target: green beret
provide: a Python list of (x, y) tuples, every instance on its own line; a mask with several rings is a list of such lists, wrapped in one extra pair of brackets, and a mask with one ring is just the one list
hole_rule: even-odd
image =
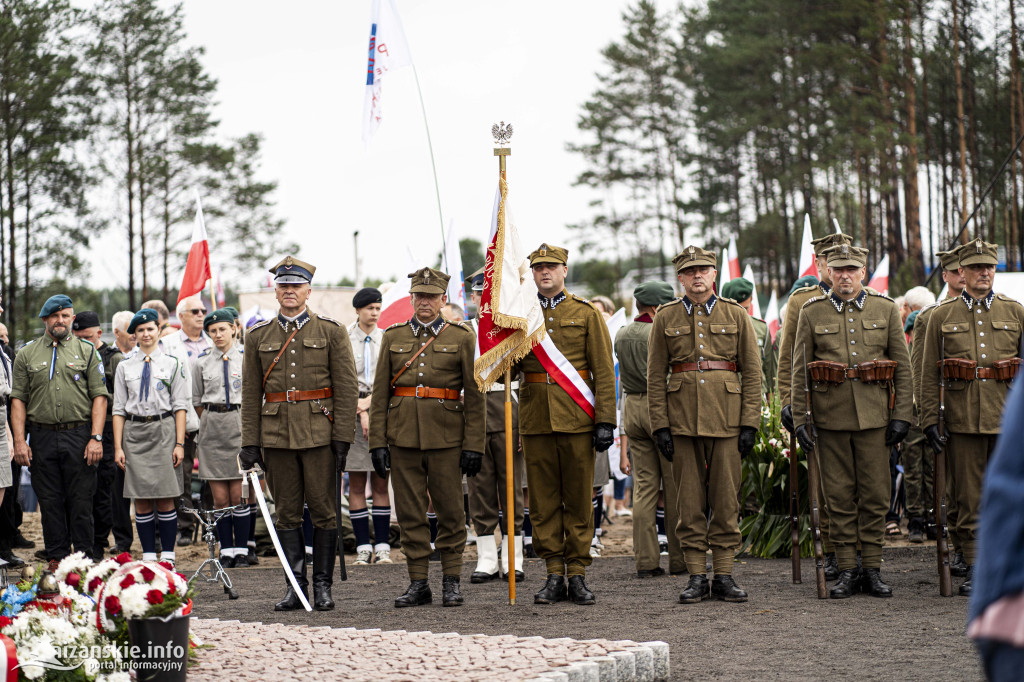
[(744, 301), (752, 296), (754, 288), (753, 283), (743, 277), (731, 280), (724, 285), (721, 290), (721, 296), (732, 299), (738, 302)]
[(673, 300), (675, 293), (672, 285), (667, 282), (661, 281), (651, 281), (642, 283), (635, 288), (633, 293), (634, 297), (639, 304), (647, 306), (658, 306)]
[(904, 325), (904, 332), (909, 333), (913, 330), (915, 322), (921, 310), (913, 310), (908, 316)]
[(819, 284), (819, 279), (813, 275), (805, 275), (805, 276), (798, 278), (793, 284), (789, 292), (790, 296), (799, 289), (805, 287)]
[(235, 307), (229, 306), (225, 306), (222, 310), (228, 311), (236, 321), (239, 319), (240, 315), (239, 311)]
[(222, 308), (212, 312), (205, 316), (203, 324), (204, 331), (208, 329), (210, 325), (219, 322), (226, 322), (233, 326), (235, 321), (236, 317), (231, 311), (226, 308)]
[(49, 297), (43, 305), (39, 314), (39, 318), (45, 318), (63, 309), (73, 308), (72, 300), (67, 296), (63, 294), (60, 294)]
[(150, 322), (158, 322), (159, 317), (156, 311), (150, 308), (144, 308), (137, 312), (133, 317), (127, 329), (127, 334), (134, 334), (138, 326)]

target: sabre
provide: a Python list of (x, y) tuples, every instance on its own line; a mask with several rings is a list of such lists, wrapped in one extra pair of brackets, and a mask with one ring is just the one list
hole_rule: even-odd
[(275, 550), (290, 584), (306, 611), (311, 613), (312, 609), (303, 591), (299, 586), (290, 568), (276, 532), (272, 518), (260, 485), (258, 474), (255, 470), (250, 470), (248, 474), (253, 492), (266, 524), (268, 532), (273, 543)]

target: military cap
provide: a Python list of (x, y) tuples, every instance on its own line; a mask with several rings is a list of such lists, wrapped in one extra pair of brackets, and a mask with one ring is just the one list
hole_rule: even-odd
[(316, 270), (315, 266), (306, 263), (291, 256), (287, 256), (268, 271), (274, 274), (274, 283), (310, 283)]
[(868, 251), (866, 250), (846, 243), (832, 247), (823, 254), (827, 259), (827, 263), (829, 267), (866, 267)]
[(921, 310), (914, 310), (908, 315), (904, 325), (904, 332), (909, 333), (913, 330), (915, 322)]
[(236, 321), (239, 319), (240, 315), (239, 311), (235, 307), (231, 306), (226, 306), (222, 309), (229, 312)]
[(985, 242), (980, 237), (973, 241), (959, 247), (957, 250), (959, 257), (959, 266), (964, 266), (980, 264), (989, 265), (998, 265), (997, 245)]
[(365, 287), (358, 291), (353, 297), (352, 304), (355, 309), (360, 309), (365, 307), (374, 303), (382, 303), (382, 294), (378, 289), (371, 287)]
[(833, 233), (812, 240), (811, 243), (816, 256), (824, 256), (826, 251), (835, 246), (844, 244), (852, 245), (853, 241), (853, 237), (842, 233)]
[(712, 251), (705, 250), (691, 245), (687, 247), (673, 258), (673, 262), (676, 268), (677, 273), (688, 267), (703, 266), (717, 267), (717, 255)]
[(475, 272), (471, 274), (467, 280), (470, 286), (471, 291), (482, 292), (484, 288), (485, 276), (484, 267), (482, 267)]
[(448, 274), (427, 267), (421, 269), (408, 275), (411, 280), (410, 293), (440, 294), (446, 293), (450, 277)]
[(39, 314), (39, 318), (45, 318), (58, 311), (69, 308), (73, 308), (72, 300), (67, 296), (63, 294), (60, 294), (49, 297), (43, 305)]
[(651, 281), (642, 283), (635, 288), (633, 293), (635, 298), (639, 304), (649, 306), (657, 306), (669, 302), (676, 296), (672, 285), (667, 282), (661, 281)]
[(790, 296), (799, 289), (804, 287), (817, 285), (820, 281), (815, 275), (806, 275), (795, 280), (789, 292)]
[(754, 288), (753, 283), (743, 277), (731, 280), (724, 285), (721, 290), (721, 296), (740, 302), (745, 301), (752, 296)]
[(554, 263), (567, 265), (568, 255), (568, 250), (562, 247), (548, 245), (547, 243), (542, 243), (529, 257), (531, 267), (540, 263)]
[(101, 326), (97, 312), (91, 311), (83, 311), (76, 314), (72, 325), (72, 329), (78, 331), (97, 327)]
[(159, 316), (157, 312), (150, 308), (144, 308), (137, 312), (133, 317), (127, 329), (127, 334), (134, 334), (138, 326), (150, 322), (158, 322)]
[(227, 308), (221, 308), (210, 313), (205, 316), (203, 324), (203, 329), (208, 330), (211, 325), (218, 322), (227, 322), (233, 326), (236, 318)]

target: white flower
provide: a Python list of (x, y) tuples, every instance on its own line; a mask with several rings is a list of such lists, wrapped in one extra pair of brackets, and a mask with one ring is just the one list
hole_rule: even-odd
[(77, 572), (83, 575), (93, 564), (92, 560), (86, 557), (83, 552), (76, 552), (61, 560), (58, 565), (54, 575), (57, 580), (62, 582), (70, 572)]

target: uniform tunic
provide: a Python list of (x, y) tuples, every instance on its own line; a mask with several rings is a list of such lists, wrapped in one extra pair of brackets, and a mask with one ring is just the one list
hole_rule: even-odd
[[(175, 411), (185, 411), (191, 399), (188, 389), (186, 369), (178, 359), (155, 349), (149, 357), (150, 377), (148, 393), (143, 392), (143, 374), (147, 356), (139, 350), (133, 355), (119, 364), (116, 372), (113, 415), (126, 417), (122, 438), (122, 449), (125, 455), (125, 477), (124, 496), (136, 499), (161, 499), (181, 496), (184, 486), (183, 465), (174, 466), (172, 456), (176, 440)], [(159, 416), (167, 412), (173, 413), (154, 422), (138, 422), (129, 420), (130, 416)]]
[(205, 480), (235, 480), (240, 478), (237, 461), (241, 440), (241, 411), (243, 349), (234, 343), (225, 354), (214, 347), (202, 352), (193, 362), (192, 401), (195, 407), (203, 407), (197, 441), (199, 452), (199, 477)]

